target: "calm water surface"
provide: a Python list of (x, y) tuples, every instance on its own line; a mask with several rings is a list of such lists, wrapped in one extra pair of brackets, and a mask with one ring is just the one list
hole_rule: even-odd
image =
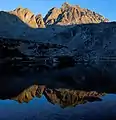
[(74, 107), (61, 108), (60, 106), (56, 104), (54, 105), (47, 101), (47, 100), (44, 96), (44, 95), (40, 98), (36, 98), (36, 97), (28, 103), (18, 103), (17, 101), (11, 100), (0, 100), (0, 120), (116, 120), (116, 95), (114, 94), (110, 94), (102, 97), (102, 101), (93, 102), (89, 102), (85, 104), (81, 104)]
[[(69, 85), (70, 86), (77, 86), (81, 87), (82, 85), (86, 88), (87, 87), (84, 86), (90, 85), (87, 88), (91, 88), (100, 84), (101, 85), (100, 89), (104, 84), (104, 86), (108, 86), (109, 85), (109, 81), (105, 83), (104, 80), (106, 81), (106, 79), (103, 79), (103, 81), (94, 79), (97, 75), (93, 77), (89, 80), (89, 75), (91, 72), (84, 76), (85, 72), (86, 73), (85, 69), (80, 66), (80, 68), (79, 69), (75, 68), (75, 69), (70, 68), (70, 69), (52, 72), (40, 74), (39, 77), (35, 75), (33, 76), (28, 74), (27, 76), (22, 75), (21, 77), (17, 78), (17, 76), (12, 78), (5, 76), (8, 78), (2, 80), (3, 82), (4, 83), (0, 84), (1, 92), (0, 90), (1, 95), (5, 94), (8, 95), (12, 93), (18, 93), (18, 91), (20, 91), (19, 98), (22, 98), (22, 96), (28, 96), (31, 94), (32, 98), (37, 91), (39, 93), (36, 95), (40, 95), (44, 92), (40, 98), (39, 97), (35, 97), (30, 101), (27, 103), (23, 102), (21, 103), (17, 102), (19, 101), (6, 99), (7, 100), (0, 100), (0, 120), (116, 120), (116, 94), (108, 94), (104, 96), (101, 97), (102, 101), (86, 102), (88, 103), (76, 105), (75, 107), (69, 107), (63, 108), (58, 104), (55, 103), (60, 103), (58, 98), (59, 98), (59, 92), (57, 91), (55, 96), (54, 93), (54, 89), (61, 88), (65, 88), (64, 86), (68, 86), (69, 87), (65, 87), (70, 89)], [(39, 91), (35, 88), (39, 86), (36, 86), (28, 89), (31, 85), (35, 84), (35, 83), (48, 86), (53, 87), (53, 91), (48, 91), (50, 90), (42, 87)], [(83, 96), (81, 93), (76, 91), (72, 92), (70, 91), (72, 90), (68, 90), (69, 96), (70, 96), (74, 93), (75, 94), (79, 93)], [(48, 99), (47, 101), (47, 97), (52, 99), (53, 100), (55, 104), (52, 104)], [(62, 94), (65, 94), (65, 91), (61, 89), (61, 96), (63, 96)], [(20, 93), (24, 87), (27, 90), (23, 92), (25, 93)], [(74, 99), (70, 97), (73, 102), (74, 103), (76, 103)], [(77, 78), (77, 81), (75, 81), (71, 78)], [(64, 98), (67, 99), (67, 93)], [(47, 94), (46, 97), (43, 95)], [(54, 97), (58, 97), (57, 98), (54, 99)], [(87, 80), (84, 78), (88, 78)], [(77, 99), (78, 103), (79, 99)], [(79, 76), (77, 74), (78, 72)], [(63, 77), (66, 76), (68, 77)]]

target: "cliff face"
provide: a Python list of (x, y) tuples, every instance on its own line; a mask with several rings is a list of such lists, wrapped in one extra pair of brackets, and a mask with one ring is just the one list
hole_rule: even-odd
[(17, 16), (24, 22), (31, 27), (35, 28), (39, 27), (38, 26), (36, 22), (35, 16), (30, 10), (26, 8), (23, 8), (19, 7), (21, 8), (17, 8), (9, 13), (13, 14)]
[(95, 23), (106, 22), (109, 20), (105, 18), (99, 14), (98, 14), (87, 9), (86, 9), (79, 7), (81, 6), (75, 5), (74, 6), (67, 3), (64, 3), (60, 9), (56, 8), (51, 9), (45, 17), (44, 20), (46, 25), (53, 24), (67, 25), (74, 24), (90, 23)]
[(22, 21), (28, 25), (33, 28), (44, 27), (45, 27), (44, 24), (43, 19), (41, 15), (35, 16), (30, 10), (26, 8), (23, 8), (19, 7), (21, 8), (16, 8), (15, 10), (8, 12), (11, 14), (13, 14), (20, 18)]
[(36, 15), (35, 20), (36, 18), (36, 22), (39, 28), (44, 28), (45, 27), (45, 23), (44, 22), (41, 14), (37, 14), (39, 15)]
[(55, 7), (51, 9), (51, 11), (50, 9), (44, 19), (46, 25), (47, 24), (54, 24), (56, 21), (58, 17), (62, 12), (61, 13), (61, 9), (55, 8)]

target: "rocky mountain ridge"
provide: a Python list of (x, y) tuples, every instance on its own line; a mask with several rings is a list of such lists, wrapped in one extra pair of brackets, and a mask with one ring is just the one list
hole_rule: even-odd
[(15, 10), (8, 12), (11, 14), (18, 16), (22, 21), (28, 25), (33, 28), (39, 28), (37, 27), (41, 28), (45, 27), (43, 19), (41, 14), (39, 14), (35, 16), (29, 9), (20, 7), (18, 8), (15, 9)]
[(99, 14), (94, 12), (87, 9), (82, 8), (78, 5), (70, 5), (69, 3), (65, 2), (66, 3), (62, 4), (62, 7), (58, 9), (59, 8), (55, 8), (55, 7), (51, 9), (45, 17), (44, 20), (46, 25), (54, 24), (65, 25), (80, 24), (86, 23), (84, 24), (91, 23), (95, 23), (106, 22), (110, 21)]
[(14, 10), (7, 12), (14, 15), (15, 15), (21, 19), (22, 21), (28, 25), (33, 28), (44, 28), (49, 25), (65, 25), (80, 24), (93, 23), (108, 22), (109, 20), (101, 15), (87, 9), (82, 8), (78, 5), (70, 5), (70, 4), (65, 2), (65, 3), (62, 4), (61, 8), (58, 8), (54, 7), (50, 10), (48, 12), (44, 18), (43, 18), (41, 14), (35, 15), (27, 8), (19, 7)]

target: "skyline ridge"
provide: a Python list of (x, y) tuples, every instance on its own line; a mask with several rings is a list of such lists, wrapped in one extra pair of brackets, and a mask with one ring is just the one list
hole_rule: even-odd
[[(115, 14), (113, 14), (114, 11), (110, 11), (110, 9), (109, 9), (110, 14), (108, 14), (108, 9), (104, 9), (104, 11), (103, 11), (103, 7), (105, 7), (106, 8), (107, 6), (105, 4), (107, 4), (108, 2), (104, 2), (104, 0), (101, 0), (99, 4), (100, 4), (99, 9), (97, 9), (98, 6), (96, 7), (97, 4), (96, 4), (96, 0), (94, 4), (91, 2), (91, 0), (87, 0), (87, 2), (81, 2), (81, 0), (73, 1), (73, 0), (68, 0), (68, 1), (65, 0), (65, 1), (63, 0), (58, 1), (56, 0), (56, 1), (49, 2), (45, 0), (42, 1), (40, 0), (40, 1), (32, 1), (32, 0), (29, 0), (27, 5), (27, 2), (22, 2), (22, 0), (20, 2), (17, 2), (17, 3), (12, 3), (12, 2), (9, 2), (9, 6), (6, 5), (5, 7), (4, 5), (0, 6), (1, 7), (1, 10), (0, 11), (11, 11), (11, 10), (14, 10), (14, 9), (19, 7), (27, 8), (32, 11), (36, 15), (38, 14), (41, 13), (44, 18), (47, 13), (47, 12), (50, 8), (56, 7), (56, 8), (60, 8), (64, 3), (69, 3), (70, 5), (79, 5), (81, 8), (86, 8), (99, 14), (100, 14), (105, 17), (108, 18), (110, 21), (115, 21), (115, 19), (113, 19), (113, 17), (115, 18)], [(32, 5), (29, 4), (32, 2), (33, 3)], [(102, 6), (103, 3), (105, 3), (104, 6)], [(112, 18), (110, 17), (113, 14)], [(9, 1), (12, 1), (12, 0), (9, 0)], [(39, 3), (39, 4), (36, 4), (36, 3)], [(105, 14), (104, 14), (104, 11), (105, 11)], [(99, 2), (99, 0), (98, 1), (97, 3)], [(43, 4), (45, 5), (43, 6)], [(100, 7), (101, 5), (102, 7)], [(101, 9), (100, 11), (99, 9)], [(19, 3), (21, 3), (19, 4)], [(58, 3), (56, 4), (56, 3)], [(83, 1), (83, 0), (82, 0)], [(7, 3), (8, 3), (8, 2)], [(26, 4), (25, 3), (26, 3)], [(87, 4), (86, 3), (87, 3)], [(112, 7), (113, 8), (113, 7)]]
[(104, 15), (90, 9), (81, 7), (79, 4), (70, 4), (70, 2), (66, 2), (68, 1), (64, 2), (59, 6), (61, 7), (52, 6), (51, 9), (48, 10), (44, 16), (42, 13), (43, 12), (40, 12), (34, 13), (33, 10), (28, 7), (23, 7), (25, 6), (20, 5), (13, 9), (9, 11), (7, 10), (0, 10), (1, 11), (3, 11), (8, 12), (13, 11), (19, 8), (26, 9), (33, 13), (35, 16), (39, 14), (41, 14), (43, 18), (45, 18), (45, 17), (48, 13), (48, 11), (52, 10), (54, 8), (61, 9), (64, 5), (77, 6), (78, 6), (83, 9), (87, 9), (98, 14), (104, 16), (102, 17), (109, 19), (107, 20), (112, 21)]

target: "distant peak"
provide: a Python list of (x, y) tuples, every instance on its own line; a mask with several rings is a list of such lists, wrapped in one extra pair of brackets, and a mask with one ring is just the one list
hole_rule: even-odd
[[(69, 4), (68, 2), (64, 2), (61, 6), (60, 8), (52, 8), (45, 17), (44, 20), (44, 21), (46, 25), (57, 24), (64, 25), (81, 24), (96, 23), (104, 22), (108, 21), (107, 19), (103, 18), (103, 16), (91, 11), (92, 10), (89, 10), (85, 8), (81, 8), (80, 5), (76, 4), (78, 5)], [(64, 0), (67, 1), (69, 0)]]
[(71, 5), (67, 2), (64, 2), (63, 5)]
[(68, 2), (64, 2), (62, 5), (62, 7), (67, 7), (71, 6)]

